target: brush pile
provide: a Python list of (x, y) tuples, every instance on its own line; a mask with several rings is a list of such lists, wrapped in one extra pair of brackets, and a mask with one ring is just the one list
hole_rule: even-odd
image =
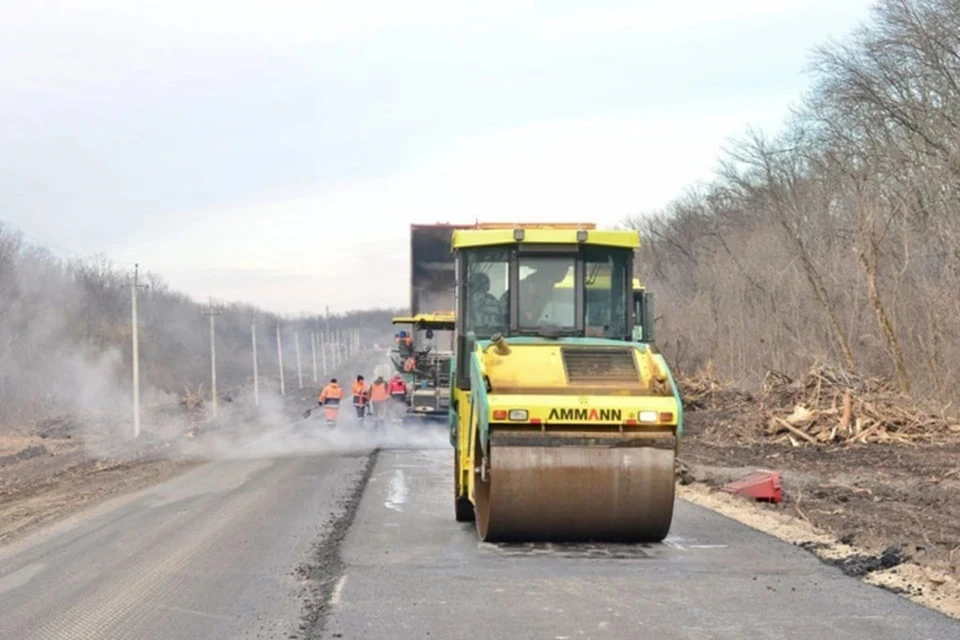
[[(960, 434), (960, 422), (946, 416), (925, 411), (907, 397), (900, 394), (889, 380), (864, 377), (839, 369), (821, 365), (812, 368), (796, 380), (776, 371), (768, 373), (758, 396), (736, 391), (711, 378), (689, 378), (680, 380), (685, 407), (687, 411), (708, 410), (719, 414), (705, 432), (711, 435), (723, 435), (728, 439), (741, 440), (789, 442), (792, 446), (931, 442)], [(739, 414), (737, 419), (730, 420), (733, 411)]]
[(757, 400), (753, 395), (725, 384), (711, 375), (706, 374), (690, 377), (681, 375), (678, 379), (678, 385), (680, 389), (684, 410), (689, 411), (704, 410), (741, 409), (746, 405), (754, 404)]

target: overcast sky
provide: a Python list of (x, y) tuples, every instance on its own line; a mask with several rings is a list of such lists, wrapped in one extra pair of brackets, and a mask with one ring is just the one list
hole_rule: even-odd
[(804, 69), (812, 46), (844, 36), (870, 14), (867, 0), (552, 0), (548, 2), (427, 0), (328, 2), (324, 0), (74, 0), (0, 0), (0, 218), (66, 256), (105, 252), (125, 266), (136, 261), (194, 297), (250, 301), (278, 312), (334, 310), (408, 303), (408, 223), (486, 220), (584, 220), (606, 225), (666, 204), (687, 186), (711, 176), (722, 144), (751, 125), (773, 131), (809, 84)]

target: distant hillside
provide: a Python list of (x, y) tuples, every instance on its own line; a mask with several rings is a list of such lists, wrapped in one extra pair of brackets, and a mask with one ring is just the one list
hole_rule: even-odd
[[(0, 424), (39, 419), (47, 415), (78, 408), (101, 409), (108, 403), (130, 403), (131, 354), (131, 299), (128, 275), (102, 257), (65, 263), (43, 248), (26, 243), (18, 232), (0, 223)], [(204, 306), (169, 288), (156, 274), (140, 273), (141, 282), (150, 286), (138, 295), (139, 335), (142, 392), (148, 397), (151, 389), (177, 393), (210, 383), (209, 321)], [(251, 321), (256, 320), (259, 370), (265, 384), (278, 387), (277, 322), (281, 322), (284, 368), (288, 387), (296, 378), (295, 331), (299, 331), (305, 378), (313, 382), (309, 332), (325, 328), (328, 322), (317, 317), (284, 318), (243, 303), (226, 304), (216, 322), (218, 390), (244, 384), (252, 377)], [(363, 342), (387, 344), (393, 337), (391, 318), (404, 310), (374, 309), (331, 315), (328, 325), (333, 329), (360, 328)]]

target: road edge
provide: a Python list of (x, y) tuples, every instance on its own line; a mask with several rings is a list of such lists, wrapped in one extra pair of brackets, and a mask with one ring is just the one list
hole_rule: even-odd
[(846, 569), (849, 559), (868, 558), (877, 554), (853, 545), (844, 543), (801, 518), (771, 511), (752, 501), (717, 490), (705, 483), (678, 484), (677, 498), (687, 502), (708, 509), (758, 531), (806, 550), (825, 563), (837, 567), (847, 575), (905, 598), (914, 603), (954, 619), (960, 619), (960, 584), (944, 573), (925, 568), (907, 559), (888, 569), (879, 569), (860, 574)]
[(369, 454), (352, 490), (338, 502), (340, 509), (329, 518), (323, 528), (327, 533), (312, 544), (308, 559), (297, 567), (296, 573), (305, 584), (301, 595), (303, 602), (299, 629), (304, 640), (314, 640), (321, 637), (332, 609), (331, 602), (339, 582), (346, 571), (346, 564), (341, 557), (341, 547), (352, 525), (379, 457), (379, 448)]

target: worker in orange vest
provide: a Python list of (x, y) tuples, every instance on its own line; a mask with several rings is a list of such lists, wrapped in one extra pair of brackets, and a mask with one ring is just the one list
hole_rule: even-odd
[(338, 383), (337, 378), (331, 378), (330, 382), (324, 387), (319, 396), (318, 401), (319, 405), (325, 407), (325, 417), (328, 423), (335, 423), (338, 415), (340, 403), (343, 396), (343, 390)]
[(395, 374), (388, 383), (388, 392), (390, 396), (392, 405), (391, 414), (394, 417), (406, 410), (407, 402), (407, 386), (400, 374)]
[(370, 385), (369, 395), (371, 410), (374, 416), (375, 424), (381, 424), (386, 416), (387, 406), (390, 398), (387, 384), (382, 376), (378, 376), (374, 382)]
[(358, 375), (352, 389), (353, 404), (356, 410), (358, 419), (362, 421), (366, 413), (368, 392), (364, 382), (364, 378), (362, 375)]

